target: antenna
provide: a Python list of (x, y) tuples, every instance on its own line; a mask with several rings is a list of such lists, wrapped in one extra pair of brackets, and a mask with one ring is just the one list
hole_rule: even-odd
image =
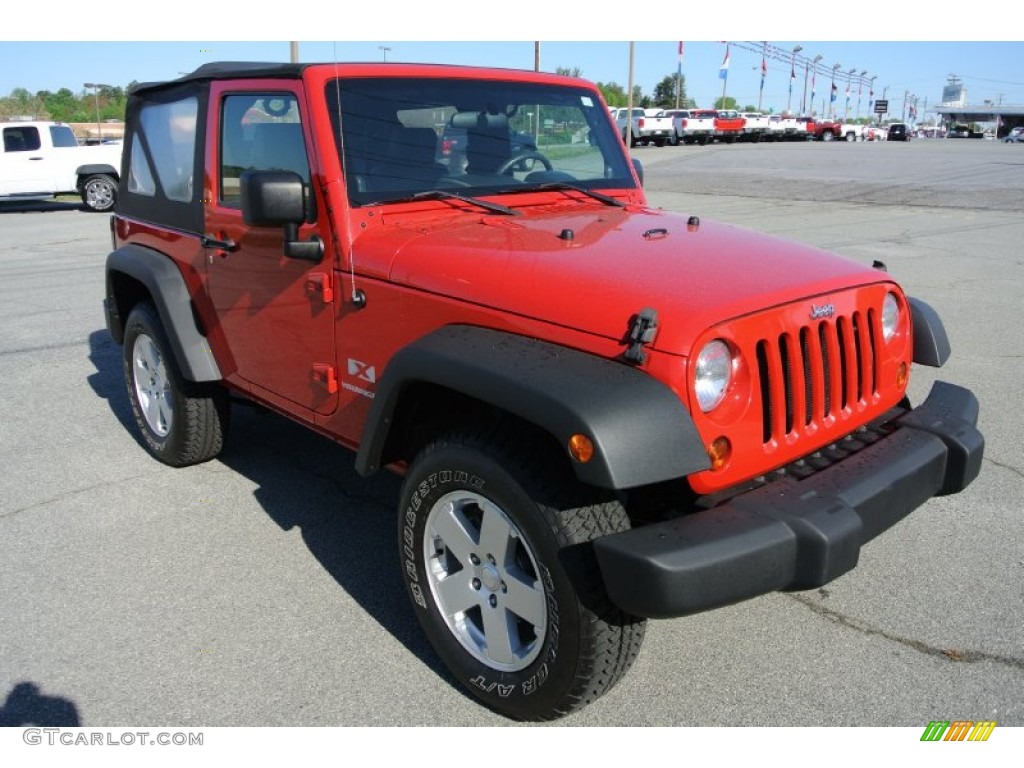
[[(357, 288), (354, 261), (354, 238), (351, 227), (347, 227), (347, 251), (349, 267), (349, 275), (351, 283), (351, 302), (357, 308), (362, 309), (366, 304), (366, 293)], [(337, 113), (338, 137), (338, 144), (341, 156), (339, 160), (343, 163), (345, 154), (344, 133), (342, 121), (340, 90), (340, 77), (338, 67), (338, 59), (335, 40), (332, 44), (333, 61), (335, 73), (335, 92)]]

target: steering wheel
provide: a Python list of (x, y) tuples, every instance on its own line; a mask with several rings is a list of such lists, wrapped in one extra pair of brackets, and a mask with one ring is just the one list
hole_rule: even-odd
[(514, 170), (526, 171), (534, 169), (532, 164), (526, 165), (529, 160), (538, 161), (543, 165), (545, 170), (550, 171), (554, 169), (551, 163), (543, 154), (533, 150), (528, 150), (516, 154), (503, 163), (495, 172), (497, 175), (504, 175)]
[(453, 176), (442, 176), (437, 180), (436, 184), (439, 189), (450, 188), (462, 188), (471, 186), (472, 185), (468, 182)]

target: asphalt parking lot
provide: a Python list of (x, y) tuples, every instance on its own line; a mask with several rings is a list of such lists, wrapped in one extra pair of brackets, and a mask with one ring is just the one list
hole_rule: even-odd
[[(399, 483), (389, 475), (363, 480), (353, 470), (353, 454), (279, 417), (236, 406), (229, 445), (219, 460), (177, 471), (153, 461), (133, 436), (119, 353), (102, 324), (103, 263), (110, 244), (107, 217), (55, 203), (0, 208), (0, 536), (0, 722), (7, 725), (133, 726), (506, 725), (456, 687), (421, 635), (398, 575), (394, 520)], [(924, 140), (900, 144), (812, 144), (637, 148), (653, 204), (824, 247), (866, 264), (881, 259), (910, 294), (928, 301), (944, 318), (954, 354), (943, 370), (915, 369), (910, 395), (920, 402), (936, 377), (966, 386), (979, 396), (987, 453), (980, 478), (962, 494), (931, 501), (862, 551), (859, 567), (819, 591), (772, 595), (687, 619), (653, 622), (634, 669), (609, 695), (560, 724), (579, 726), (915, 726), (937, 719), (997, 720), (1000, 725), (1024, 726), (1024, 537), (1020, 536), (1024, 487), (1024, 337), (1019, 320), (1024, 283), (1024, 148), (995, 142)]]

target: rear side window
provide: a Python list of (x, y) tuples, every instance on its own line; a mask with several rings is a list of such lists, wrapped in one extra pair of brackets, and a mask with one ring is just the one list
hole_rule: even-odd
[(41, 144), (38, 129), (34, 126), (19, 126), (15, 127), (7, 127), (3, 129), (4, 152), (18, 152), (35, 151), (41, 149)]
[[(198, 103), (196, 98), (189, 97), (182, 100), (144, 106), (140, 112), (140, 123), (149, 148), (156, 177), (168, 199), (186, 203), (193, 199), (195, 185), (193, 178)], [(141, 144), (133, 139), (132, 145), (131, 170), (140, 172), (128, 182), (132, 190), (132, 184), (138, 185), (134, 191), (144, 192), (147, 186), (142, 177), (142, 169), (150, 171), (148, 159), (143, 154)]]
[(154, 196), (156, 192), (156, 187), (151, 167), (145, 156), (138, 134), (132, 137), (129, 171), (127, 181), (127, 187), (129, 192), (150, 197)]
[(52, 144), (55, 147), (60, 148), (77, 147), (78, 143), (71, 128), (65, 125), (51, 126), (49, 128)]

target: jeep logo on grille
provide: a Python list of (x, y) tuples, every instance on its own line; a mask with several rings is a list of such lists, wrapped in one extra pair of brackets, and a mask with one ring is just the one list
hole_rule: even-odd
[(834, 305), (830, 303), (831, 304), (819, 305), (811, 305), (810, 318), (813, 320), (830, 317), (834, 316), (835, 312)]

